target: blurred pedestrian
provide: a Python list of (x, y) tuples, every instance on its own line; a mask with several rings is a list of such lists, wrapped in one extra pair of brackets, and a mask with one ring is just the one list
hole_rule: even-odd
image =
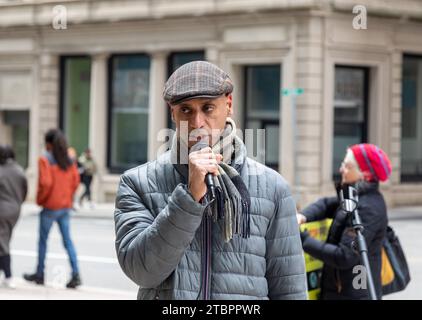
[(72, 275), (70, 281), (66, 284), (67, 288), (75, 288), (81, 284), (76, 253), (73, 243), (70, 236), (70, 219), (69, 212), (72, 207), (72, 199), (80, 181), (79, 175), (75, 161), (70, 159), (68, 152), (68, 148), (65, 136), (58, 129), (50, 129), (45, 136), (46, 151), (40, 158), (38, 162), (39, 168), (37, 199), (37, 204), (43, 208), (40, 213), (38, 253), (38, 262), (36, 273), (32, 274), (24, 274), (24, 278), (37, 284), (44, 284), (44, 278), (45, 260), (47, 248), (47, 241), (49, 233), (53, 223), (57, 221), (62, 237), (64, 246), (68, 254), (72, 270)]
[(82, 181), (82, 175), (83, 169), (81, 163), (79, 162), (78, 155), (76, 149), (72, 147), (68, 147), (68, 155), (72, 162), (76, 163), (78, 170), (78, 171), (80, 175), (80, 181)]
[[(325, 243), (310, 237), (306, 231), (301, 233), (304, 251), (317, 259), (322, 260), (324, 264), (321, 282), (321, 299), (327, 300), (336, 299), (358, 299), (365, 300), (369, 298), (367, 289), (353, 287), (353, 279), (358, 275), (352, 271), (355, 266), (364, 264), (360, 261), (360, 255), (354, 245), (356, 233), (352, 226), (351, 217), (341, 209), (339, 197), (333, 197), (323, 198), (305, 208), (297, 217), (299, 224), (303, 223), (332, 218), (333, 220), (327, 239)], [(387, 180), (391, 173), (391, 163), (385, 152), (375, 145), (369, 144), (357, 144), (348, 148), (340, 169), (342, 178), (341, 185), (353, 185), (357, 187), (359, 201), (357, 208), (364, 228), (363, 233), (368, 249), (369, 263), (378, 300), (382, 298), (381, 269), (381, 257), (382, 241), (385, 235), (388, 222), (386, 205), (383, 197), (379, 190), (379, 182)], [(340, 186), (338, 186), (338, 195)]]
[(97, 166), (92, 156), (91, 150), (88, 147), (81, 155), (79, 158), (79, 162), (81, 166), (82, 170), (81, 179), (85, 189), (82, 195), (79, 200), (79, 205), (82, 206), (84, 198), (87, 198), (91, 209), (94, 209), (94, 205), (92, 201), (91, 194), (91, 185), (92, 181), (97, 169)]
[[(81, 177), (81, 166), (78, 160), (77, 152), (76, 149), (70, 146), (68, 148), (68, 155), (72, 162), (76, 163), (77, 165), (78, 171)], [(77, 211), (79, 208), (79, 207), (76, 201), (76, 191), (72, 198), (72, 209), (73, 211)], [(82, 180), (81, 178), (79, 179)]]
[(18, 220), (20, 214), (21, 206), (27, 195), (27, 180), (23, 169), (14, 159), (14, 154), (13, 149), (9, 146), (0, 146), (0, 271), (4, 271), (5, 279), (0, 283), (0, 287), (11, 288), (15, 287), (12, 280), (10, 249), (10, 243), (13, 230)]
[(67, 151), (68, 153), (68, 155), (71, 160), (71, 161), (76, 162), (78, 157), (77, 158), (77, 153), (75, 149), (76, 148), (71, 147), (68, 147)]

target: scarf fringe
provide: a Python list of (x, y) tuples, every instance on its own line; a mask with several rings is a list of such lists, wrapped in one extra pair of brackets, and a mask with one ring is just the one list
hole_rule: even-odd
[(250, 206), (248, 201), (235, 196), (229, 196), (225, 198), (221, 188), (217, 188), (217, 194), (216, 198), (213, 202), (209, 202), (207, 196), (206, 199), (209, 204), (206, 210), (206, 214), (211, 217), (214, 222), (223, 221), (223, 230), (225, 242), (229, 242), (233, 237), (235, 235), (245, 239), (250, 237)]

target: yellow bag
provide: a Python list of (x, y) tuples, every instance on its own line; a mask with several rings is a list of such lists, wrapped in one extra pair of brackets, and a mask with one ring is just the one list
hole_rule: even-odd
[(386, 232), (386, 236), (383, 240), (382, 251), (382, 264), (381, 268), (382, 284), (382, 291), (384, 295), (404, 290), (410, 281), (410, 273), (405, 255), (403, 249), (397, 236), (391, 226), (388, 226)]
[(389, 260), (384, 248), (382, 248), (382, 259), (381, 274), (382, 286), (390, 284), (394, 279), (394, 271)]

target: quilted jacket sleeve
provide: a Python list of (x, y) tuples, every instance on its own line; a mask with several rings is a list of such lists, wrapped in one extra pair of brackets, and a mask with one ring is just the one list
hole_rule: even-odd
[(266, 235), (267, 251), (267, 270), (266, 275), (268, 283), (269, 295), (269, 299), (281, 299), (285, 300), (298, 299), (304, 300), (307, 299), (307, 284), (304, 259), (296, 216), (296, 208), (295, 203), (288, 189), (287, 183), (283, 181), (278, 186), (276, 194), (278, 194), (276, 202), (275, 213), (271, 220)]
[(180, 261), (185, 251), (194, 237), (196, 230), (200, 226), (203, 212), (205, 207), (194, 200), (184, 185), (179, 183), (169, 198), (168, 205), (155, 217), (147, 208), (143, 200), (144, 196), (139, 190), (138, 175), (133, 170), (124, 174), (121, 178), (116, 200), (115, 219), (116, 243), (116, 250), (119, 263), (126, 275), (142, 288), (154, 288), (160, 285), (173, 271)]
[(340, 204), (337, 197), (325, 197), (327, 198), (322, 198), (311, 204), (302, 211), (302, 214), (307, 218), (307, 222), (322, 220), (326, 218), (333, 218)]
[[(352, 243), (356, 238), (356, 234), (352, 228), (348, 226), (343, 233), (340, 242), (337, 244), (326, 243), (313, 238), (308, 235), (303, 242), (303, 247), (304, 251), (328, 265), (340, 269), (349, 269), (358, 264), (359, 264), (360, 258), (359, 254), (353, 247)], [(364, 228), (363, 235), (368, 246), (371, 244), (381, 224), (380, 217), (375, 210), (368, 206), (359, 205), (359, 214)]]

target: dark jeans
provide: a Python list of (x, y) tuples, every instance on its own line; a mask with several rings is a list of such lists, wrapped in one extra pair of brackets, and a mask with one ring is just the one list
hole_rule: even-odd
[(88, 199), (88, 201), (91, 201), (91, 185), (93, 177), (94, 176), (84, 175), (82, 177), (82, 182), (85, 188), (85, 190), (79, 201), (81, 204), (83, 200), (86, 196)]
[(5, 278), (9, 278), (12, 276), (11, 271), (11, 262), (10, 255), (3, 255), (5, 256), (0, 256), (0, 270), (3, 270), (5, 274)]
[(53, 222), (57, 222), (61, 233), (64, 247), (68, 254), (72, 270), (72, 275), (80, 274), (79, 273), (76, 252), (74, 246), (70, 237), (70, 226), (69, 209), (53, 210), (43, 209), (40, 214), (39, 234), (38, 257), (37, 276), (44, 276), (45, 260), (47, 248), (47, 241), (50, 230), (52, 226)]

